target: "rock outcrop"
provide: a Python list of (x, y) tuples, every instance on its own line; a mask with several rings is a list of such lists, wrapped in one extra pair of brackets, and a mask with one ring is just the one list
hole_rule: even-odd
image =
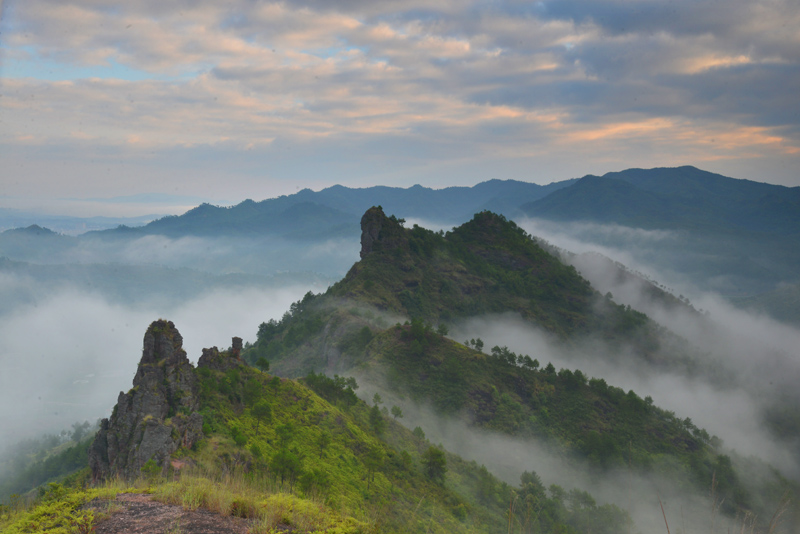
[(199, 407), (198, 387), (194, 369), (182, 347), (182, 337), (171, 321), (159, 320), (152, 323), (145, 334), (143, 353), (133, 383), (133, 388), (127, 393), (121, 392), (111, 417), (102, 421), (100, 429), (89, 451), (89, 461), (93, 480), (98, 481), (116, 475), (130, 480), (138, 475), (143, 465), (151, 459), (166, 472), (170, 457), (179, 447), (190, 447), (202, 438), (202, 417), (197, 411)]
[(387, 217), (380, 206), (368, 209), (362, 217), (361, 222), (361, 246), (360, 257), (363, 259), (374, 250), (394, 248), (408, 241), (400, 222), (393, 215), (391, 218)]
[(198, 368), (207, 368), (224, 373), (232, 369), (246, 364), (241, 358), (242, 344), (242, 339), (238, 337), (233, 337), (231, 351), (221, 351), (216, 347), (206, 348), (202, 349), (202, 354), (198, 361)]

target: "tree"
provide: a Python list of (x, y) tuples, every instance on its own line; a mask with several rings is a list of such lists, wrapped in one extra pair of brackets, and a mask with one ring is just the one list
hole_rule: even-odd
[(261, 399), (263, 392), (263, 387), (260, 381), (259, 381), (254, 378), (252, 378), (246, 382), (243, 389), (243, 394), (245, 405), (254, 405)]
[(391, 409), (391, 413), (395, 419), (402, 418), (403, 414), (401, 408), (395, 405)]
[(316, 443), (319, 448), (319, 453), (320, 459), (324, 451), (331, 442), (331, 434), (327, 430), (323, 430), (317, 439)]
[(477, 474), (477, 496), (480, 501), (485, 504), (493, 504), (496, 500), (496, 492), (494, 480), (484, 465), (481, 466)]
[(300, 474), (302, 470), (302, 460), (298, 454), (294, 451), (286, 449), (280, 449), (273, 457), (270, 463), (270, 469), (275, 476), (280, 478), (282, 485), (286, 479), (290, 482), (290, 487), (293, 485), (294, 481)]
[(379, 405), (383, 403), (381, 396), (376, 392), (373, 397), (373, 404), (375, 405)]
[(449, 331), (448, 327), (443, 323), (442, 323), (438, 325), (437, 329), (437, 333), (441, 336), (443, 337), (448, 335)]
[(444, 484), (446, 470), (446, 458), (444, 452), (436, 447), (430, 446), (423, 454), (422, 459), (423, 469), (426, 476), (431, 480), (439, 484)]
[(90, 427), (88, 420), (83, 423), (76, 422), (72, 424), (73, 432), (71, 433), (71, 437), (75, 442), (79, 442), (87, 433)]
[(270, 368), (270, 363), (266, 358), (262, 356), (256, 361), (256, 367), (257, 367), (263, 372), (267, 372)]
[(368, 471), (367, 480), (368, 483), (367, 488), (369, 490), (371, 482), (374, 481), (374, 477), (375, 471), (379, 469), (383, 464), (385, 456), (384, 451), (379, 447), (375, 446), (369, 448), (363, 459), (363, 462)]
[(272, 409), (270, 404), (266, 400), (262, 400), (251, 408), (251, 414), (256, 420), (256, 433), (258, 433), (260, 422), (269, 422), (272, 418)]
[(418, 426), (417, 426), (413, 429), (412, 434), (420, 440), (424, 440), (426, 436), (422, 428)]
[(383, 434), (385, 427), (385, 421), (377, 404), (375, 404), (370, 411), (369, 416), (369, 422), (375, 434), (379, 436)]
[(304, 472), (299, 478), (299, 485), (304, 494), (310, 495), (327, 491), (330, 487), (331, 483), (331, 477), (329, 473), (323, 469), (314, 467), (309, 470)]
[(274, 319), (270, 319), (269, 322), (259, 324), (257, 335), (257, 340), (260, 342), (268, 342), (274, 335), (277, 332), (279, 324)]
[(281, 448), (285, 448), (291, 440), (294, 434), (294, 425), (290, 422), (289, 422), (276, 426), (275, 431)]

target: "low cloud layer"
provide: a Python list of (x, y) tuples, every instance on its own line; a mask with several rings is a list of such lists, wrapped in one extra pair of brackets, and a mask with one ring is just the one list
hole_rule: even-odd
[[(590, 492), (599, 504), (611, 503), (630, 512), (638, 532), (662, 532), (664, 525), (659, 499), (664, 505), (670, 525), (682, 525), (684, 531), (699, 529), (709, 521), (712, 507), (707, 493), (696, 492), (684, 486), (678, 487), (671, 482), (657, 475), (646, 476), (623, 469), (600, 474), (594, 473), (586, 466), (552, 450), (546, 445), (534, 439), (515, 437), (476, 428), (455, 417), (442, 417), (428, 406), (417, 404), (407, 398), (396, 397), (382, 385), (370, 382), (369, 378), (357, 375), (360, 386), (357, 394), (369, 403), (374, 393), (379, 391), (386, 406), (400, 406), (403, 413), (402, 424), (410, 429), (420, 425), (430, 443), (443, 445), (447, 450), (485, 467), (501, 480), (513, 486), (519, 486), (522, 471), (535, 471), (546, 486), (557, 484), (568, 490), (573, 488)], [(717, 524), (721, 529), (734, 527), (733, 522), (726, 517), (717, 517)]]
[(172, 320), (184, 338), (184, 347), (190, 360), (196, 363), (203, 347), (229, 348), (232, 336), (240, 336), (246, 341), (253, 341), (259, 324), (271, 318), (279, 319), (292, 303), (313, 287), (288, 286), (280, 289), (253, 287), (232, 291), (214, 291), (180, 303), (128, 306), (110, 303), (101, 297), (72, 289), (64, 289), (32, 305), (18, 307), (14, 313), (5, 315), (0, 323), (0, 405), (0, 418), (4, 423), (0, 447), (46, 432), (57, 432), (76, 421), (95, 420), (109, 415), (119, 392), (130, 388), (141, 354), (143, 336), (150, 323), (160, 317)]
[(356, 236), (310, 242), (271, 237), (205, 237), (187, 236), (176, 238), (159, 235), (145, 235), (140, 237), (94, 238), (61, 238), (57, 241), (32, 239), (15, 243), (8, 242), (4, 247), (4, 256), (17, 261), (48, 265), (70, 264), (87, 265), (97, 264), (137, 266), (158, 266), (173, 269), (185, 268), (216, 274), (229, 274), (234, 273), (270, 276), (276, 273), (297, 272), (313, 272), (336, 278), (342, 277), (357, 259), (360, 246)]

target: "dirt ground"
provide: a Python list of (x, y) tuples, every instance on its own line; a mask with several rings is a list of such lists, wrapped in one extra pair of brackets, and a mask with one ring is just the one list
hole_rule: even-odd
[[(232, 517), (227, 517), (202, 509), (189, 511), (180, 506), (165, 504), (152, 500), (151, 496), (143, 494), (119, 494), (115, 501), (104, 501), (96, 500), (88, 503), (87, 507), (110, 512), (111, 516), (98, 522), (93, 531), (98, 534), (248, 534), (252, 525), (250, 520)], [(288, 527), (283, 531), (290, 532)]]

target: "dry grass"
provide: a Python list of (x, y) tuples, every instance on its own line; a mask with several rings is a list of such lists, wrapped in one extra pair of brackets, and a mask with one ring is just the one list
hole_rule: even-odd
[(153, 498), (161, 502), (180, 505), (189, 510), (204, 508), (226, 516), (236, 516), (253, 520), (252, 534), (265, 534), (276, 531), (279, 526), (290, 526), (298, 533), (307, 533), (319, 531), (334, 532), (342, 534), (371, 531), (370, 522), (360, 521), (348, 515), (332, 510), (319, 499), (310, 499), (284, 492), (268, 479), (252, 479), (239, 474), (211, 474), (197, 472), (190, 474), (184, 472), (179, 479), (159, 484), (152, 489)]

